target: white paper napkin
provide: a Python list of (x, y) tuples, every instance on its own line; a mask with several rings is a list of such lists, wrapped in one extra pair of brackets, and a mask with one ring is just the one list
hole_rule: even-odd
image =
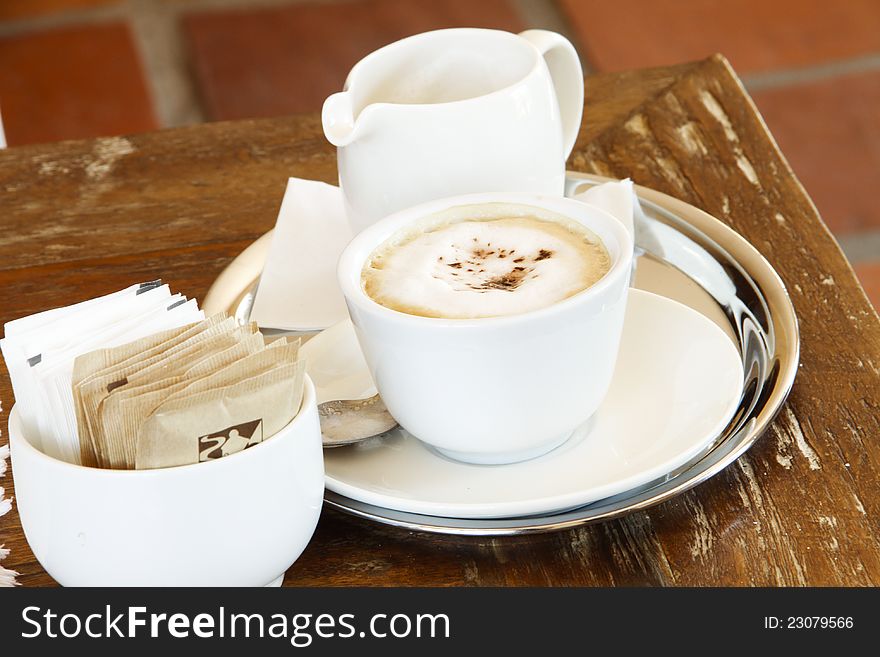
[(336, 265), (342, 251), (354, 235), (345, 214), (342, 196), (338, 187), (315, 181), (290, 178), (279, 213), (266, 262), (258, 287), (250, 319), (262, 327), (291, 330), (315, 330), (325, 328), (347, 317), (347, 310), (336, 280)]
[(634, 192), (632, 181), (628, 179), (605, 183), (591, 187), (585, 191), (574, 195), (574, 199), (604, 210), (615, 217), (623, 223), (630, 235), (634, 239), (634, 207), (638, 202)]
[[(289, 330), (317, 330), (326, 328), (346, 318), (347, 311), (336, 277), (336, 266), (342, 251), (355, 234), (346, 217), (341, 193), (338, 187), (315, 181), (291, 178), (284, 196), (250, 318), (262, 327)], [(577, 200), (599, 207), (618, 218), (633, 235), (634, 195), (631, 181), (625, 180), (598, 185), (575, 196)]]

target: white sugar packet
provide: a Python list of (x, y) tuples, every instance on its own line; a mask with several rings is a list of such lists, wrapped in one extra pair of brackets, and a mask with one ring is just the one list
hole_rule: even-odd
[[(307, 331), (324, 329), (348, 317), (346, 307), (336, 279), (336, 266), (342, 251), (355, 234), (346, 217), (342, 195), (339, 187), (316, 181), (290, 178), (280, 210), (266, 261), (260, 279), (250, 319), (265, 328)], [(633, 212), (640, 212), (631, 181), (623, 180), (596, 185), (573, 198), (605, 210), (620, 220), (633, 235)]]
[(35, 445), (48, 455), (73, 463), (79, 463), (79, 440), (71, 384), (74, 360), (80, 355), (97, 349), (125, 344), (156, 332), (200, 321), (205, 318), (195, 301), (171, 294), (168, 286), (157, 281), (131, 286), (122, 291), (62, 308), (55, 309), (9, 322), (5, 326), (5, 336), (0, 344), (9, 372), (24, 431)]

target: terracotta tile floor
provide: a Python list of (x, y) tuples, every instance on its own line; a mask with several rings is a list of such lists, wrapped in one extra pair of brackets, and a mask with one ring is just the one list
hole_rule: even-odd
[(30, 34), (0, 38), (0, 108), (9, 145), (151, 130), (157, 127), (136, 52), (126, 24), (102, 24), (96, 25), (66, 27)]
[(880, 69), (856, 75), (846, 75), (811, 83), (799, 84), (753, 92), (752, 96), (784, 153), (833, 232), (840, 234), (880, 228), (880, 204), (871, 192), (880, 178)]
[(717, 52), (723, 52), (739, 73), (813, 65), (880, 51), (880, 2), (874, 0), (587, 0), (560, 0), (559, 4), (571, 22), (591, 63), (601, 70), (623, 70), (640, 67), (664, 65), (701, 58)]
[[(362, 55), (387, 42), (423, 30), (460, 25), (490, 26), (514, 31), (532, 26), (562, 30), (575, 41), (587, 67), (593, 70), (621, 70), (696, 59), (722, 51), (742, 76), (795, 170), (854, 263), (876, 305), (880, 302), (880, 207), (872, 196), (880, 171), (880, 0), (512, 0), (163, 0), (128, 2), (121, 0), (0, 0), (0, 105), (10, 145), (150, 130), (176, 120), (225, 119), (318, 110), (325, 95), (340, 88), (348, 70)], [(160, 109), (169, 104), (179, 106), (171, 114)]]
[(855, 270), (860, 279), (865, 290), (874, 307), (880, 309), (880, 256), (878, 256), (878, 260), (874, 262), (870, 262), (860, 263), (855, 265)]
[(29, 18), (54, 14), (70, 10), (90, 8), (114, 4), (118, 4), (119, 0), (1, 0), (0, 5), (0, 21)]
[(376, 48), (414, 33), (445, 27), (474, 26), (519, 31), (525, 27), (504, 0), (436, 0), (429, 3), (414, 3), (409, 0), (365, 0), (361, 2), (322, 4), (297, 4), (286, 7), (247, 11), (233, 10), (192, 14), (184, 17), (184, 27), (208, 116), (215, 119), (229, 119), (299, 112), (319, 111), (325, 97), (341, 89), (348, 71), (361, 58)]

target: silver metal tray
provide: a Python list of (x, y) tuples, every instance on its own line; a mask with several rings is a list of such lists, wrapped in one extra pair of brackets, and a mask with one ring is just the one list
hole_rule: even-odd
[[(411, 514), (363, 503), (326, 490), (325, 503), (346, 513), (408, 530), (457, 535), (494, 536), (558, 531), (613, 518), (661, 503), (709, 479), (739, 457), (754, 444), (782, 406), (792, 386), (798, 366), (799, 343), (797, 322), (792, 303), (778, 274), (748, 241), (713, 217), (692, 206), (664, 194), (637, 185), (636, 190), (645, 216), (636, 218), (636, 271), (634, 286), (678, 300), (707, 316), (723, 329), (740, 349), (745, 375), (742, 399), (732, 420), (703, 453), (668, 475), (635, 489), (574, 509), (556, 514), (500, 519), (464, 519)], [(219, 277), (206, 298), (205, 306), (219, 304), (232, 314), (242, 319), (249, 315), (259, 271), (242, 276), (246, 268), (235, 261)], [(600, 177), (568, 172), (566, 190), (567, 196), (608, 180)], [(265, 247), (249, 253), (251, 271), (261, 256)], [(237, 266), (239, 276), (230, 275)]]

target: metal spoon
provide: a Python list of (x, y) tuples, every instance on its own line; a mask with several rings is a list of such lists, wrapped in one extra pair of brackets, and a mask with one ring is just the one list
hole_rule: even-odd
[[(393, 429), (397, 424), (377, 394), (370, 398), (358, 400), (328, 400), (318, 405), (322, 435), (323, 448), (335, 448), (363, 441)], [(234, 308), (233, 315), (239, 324), (246, 324), (250, 319), (258, 283), (256, 281), (240, 298)], [(287, 336), (300, 336), (305, 340), (315, 335), (315, 331), (299, 331), (263, 330), (266, 337)]]
[(378, 394), (369, 398), (358, 400), (329, 400), (318, 405), (322, 435), (323, 448), (333, 448), (356, 443), (386, 432), (396, 427), (398, 423), (390, 414)]

